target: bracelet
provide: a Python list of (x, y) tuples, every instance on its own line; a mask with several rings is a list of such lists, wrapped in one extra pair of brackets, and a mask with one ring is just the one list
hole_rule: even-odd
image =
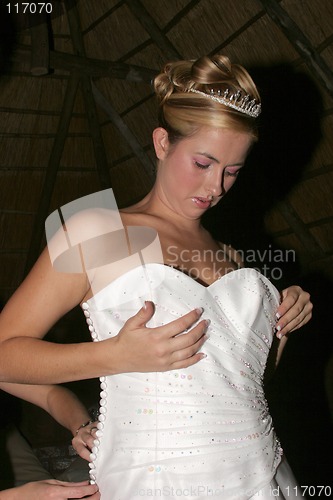
[(93, 420), (90, 420), (85, 423), (81, 424), (75, 432), (75, 435), (77, 435), (80, 430), (81, 429), (91, 424), (92, 422), (93, 424)]

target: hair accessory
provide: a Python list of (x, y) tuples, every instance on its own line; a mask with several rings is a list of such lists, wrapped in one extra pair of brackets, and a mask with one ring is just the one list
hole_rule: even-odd
[(210, 93), (206, 93), (192, 88), (189, 91), (209, 98), (235, 110), (247, 115), (255, 118), (258, 117), (261, 112), (261, 104), (259, 103), (257, 104), (255, 99), (250, 100), (250, 97), (247, 93), (244, 97), (239, 90), (235, 93), (230, 93), (230, 89), (226, 89), (223, 93), (221, 90), (215, 91), (211, 88)]

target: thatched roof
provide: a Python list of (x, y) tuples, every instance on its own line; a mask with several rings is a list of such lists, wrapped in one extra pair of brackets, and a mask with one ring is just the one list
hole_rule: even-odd
[[(280, 285), (304, 280), (304, 288), (315, 289), (316, 312), (312, 321), (300, 334), (292, 335), (271, 390), (277, 429), (300, 484), (325, 485), (331, 480), (332, 430), (328, 422), (326, 397), (333, 404), (332, 376), (333, 361), (326, 365), (332, 349), (331, 318), (333, 260), (333, 0), (52, 0), (52, 14), (40, 17), (23, 13), (22, 0), (0, 2), (0, 135), (0, 298), (4, 303), (18, 286), (45, 244), (44, 223), (49, 214), (67, 202), (112, 186), (119, 206), (127, 205), (143, 196), (151, 187), (155, 161), (150, 135), (156, 123), (156, 105), (150, 81), (167, 61), (179, 58), (196, 58), (204, 54), (224, 53), (250, 70), (261, 91), (263, 102), (260, 140), (236, 184), (205, 222), (219, 239), (245, 252), (252, 265), (268, 265)], [(47, 338), (60, 342), (81, 341), (86, 330), (75, 309)], [(40, 430), (38, 418), (30, 417), (28, 422), (31, 443), (45, 442), (45, 430)], [(279, 282), (279, 267), (285, 272), (285, 279)], [(275, 251), (282, 249), (282, 263)], [(92, 394), (91, 390), (84, 389), (83, 395)], [(326, 368), (326, 393), (323, 386)], [(13, 12), (8, 16), (8, 3)]]
[[(3, 66), (0, 81), (1, 140), (0, 145), (0, 200), (1, 234), (0, 295), (5, 301), (19, 284), (44, 245), (44, 223), (48, 214), (65, 203), (92, 192), (112, 186), (120, 207), (144, 196), (151, 185), (155, 160), (151, 144), (151, 132), (156, 123), (155, 103), (150, 81), (168, 59), (195, 58), (203, 54), (223, 53), (251, 70), (263, 94), (264, 110), (261, 131), (261, 144), (255, 152), (245, 177), (216, 215), (213, 222), (215, 230), (225, 242), (241, 246), (246, 239), (248, 249), (259, 237), (260, 232), (266, 233), (266, 244), (295, 249), (302, 273), (317, 270), (333, 277), (333, 151), (332, 140), (333, 118), (333, 5), (331, 0), (222, 0), (69, 0), (53, 2), (53, 13), (45, 17), (22, 12), (20, 2), (12, 2), (12, 13), (9, 19), (7, 2), (2, 2), (1, 9)], [(236, 211), (231, 202), (239, 204)], [(10, 35), (16, 33), (13, 43)]]

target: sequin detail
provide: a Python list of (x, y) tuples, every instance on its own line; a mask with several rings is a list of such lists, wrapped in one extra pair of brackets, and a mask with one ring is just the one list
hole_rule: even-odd
[[(103, 341), (117, 334), (128, 318), (136, 314), (146, 299), (155, 303), (155, 314), (147, 326), (154, 327), (166, 324), (180, 317), (196, 307), (204, 307), (204, 317), (211, 320), (208, 331), (209, 337), (203, 348), (207, 357), (188, 369), (157, 373), (130, 373), (100, 378), (100, 410), (97, 439), (91, 454), (90, 479), (98, 484), (102, 495), (125, 499), (135, 497), (130, 485), (150, 486), (153, 477), (154, 487), (172, 486), (176, 489), (186, 477), (199, 478), (211, 492), (223, 487), (223, 499), (236, 498), (242, 488), (255, 491), (256, 485), (271, 479), (281, 459), (282, 449), (276, 437), (263, 388), (263, 375), (274, 332), (275, 312), (278, 305), (278, 293), (268, 281), (254, 270), (239, 270), (225, 276), (207, 289), (172, 267), (165, 270), (165, 279), (161, 281), (157, 275), (161, 266), (152, 264), (143, 273), (137, 268), (124, 275), (82, 306), (93, 341)], [(126, 292), (129, 301), (117, 305), (117, 294)], [(148, 280), (143, 288), (142, 280)]]

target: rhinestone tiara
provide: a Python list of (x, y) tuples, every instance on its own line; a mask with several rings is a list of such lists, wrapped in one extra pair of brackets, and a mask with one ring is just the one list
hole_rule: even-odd
[(255, 99), (250, 100), (250, 97), (247, 93), (244, 97), (239, 90), (235, 93), (230, 93), (229, 88), (222, 92), (221, 90), (215, 91), (211, 88), (210, 93), (206, 93), (195, 89), (189, 89), (189, 91), (209, 98), (235, 110), (247, 115), (255, 118), (258, 117), (261, 112), (261, 104), (257, 103)]

